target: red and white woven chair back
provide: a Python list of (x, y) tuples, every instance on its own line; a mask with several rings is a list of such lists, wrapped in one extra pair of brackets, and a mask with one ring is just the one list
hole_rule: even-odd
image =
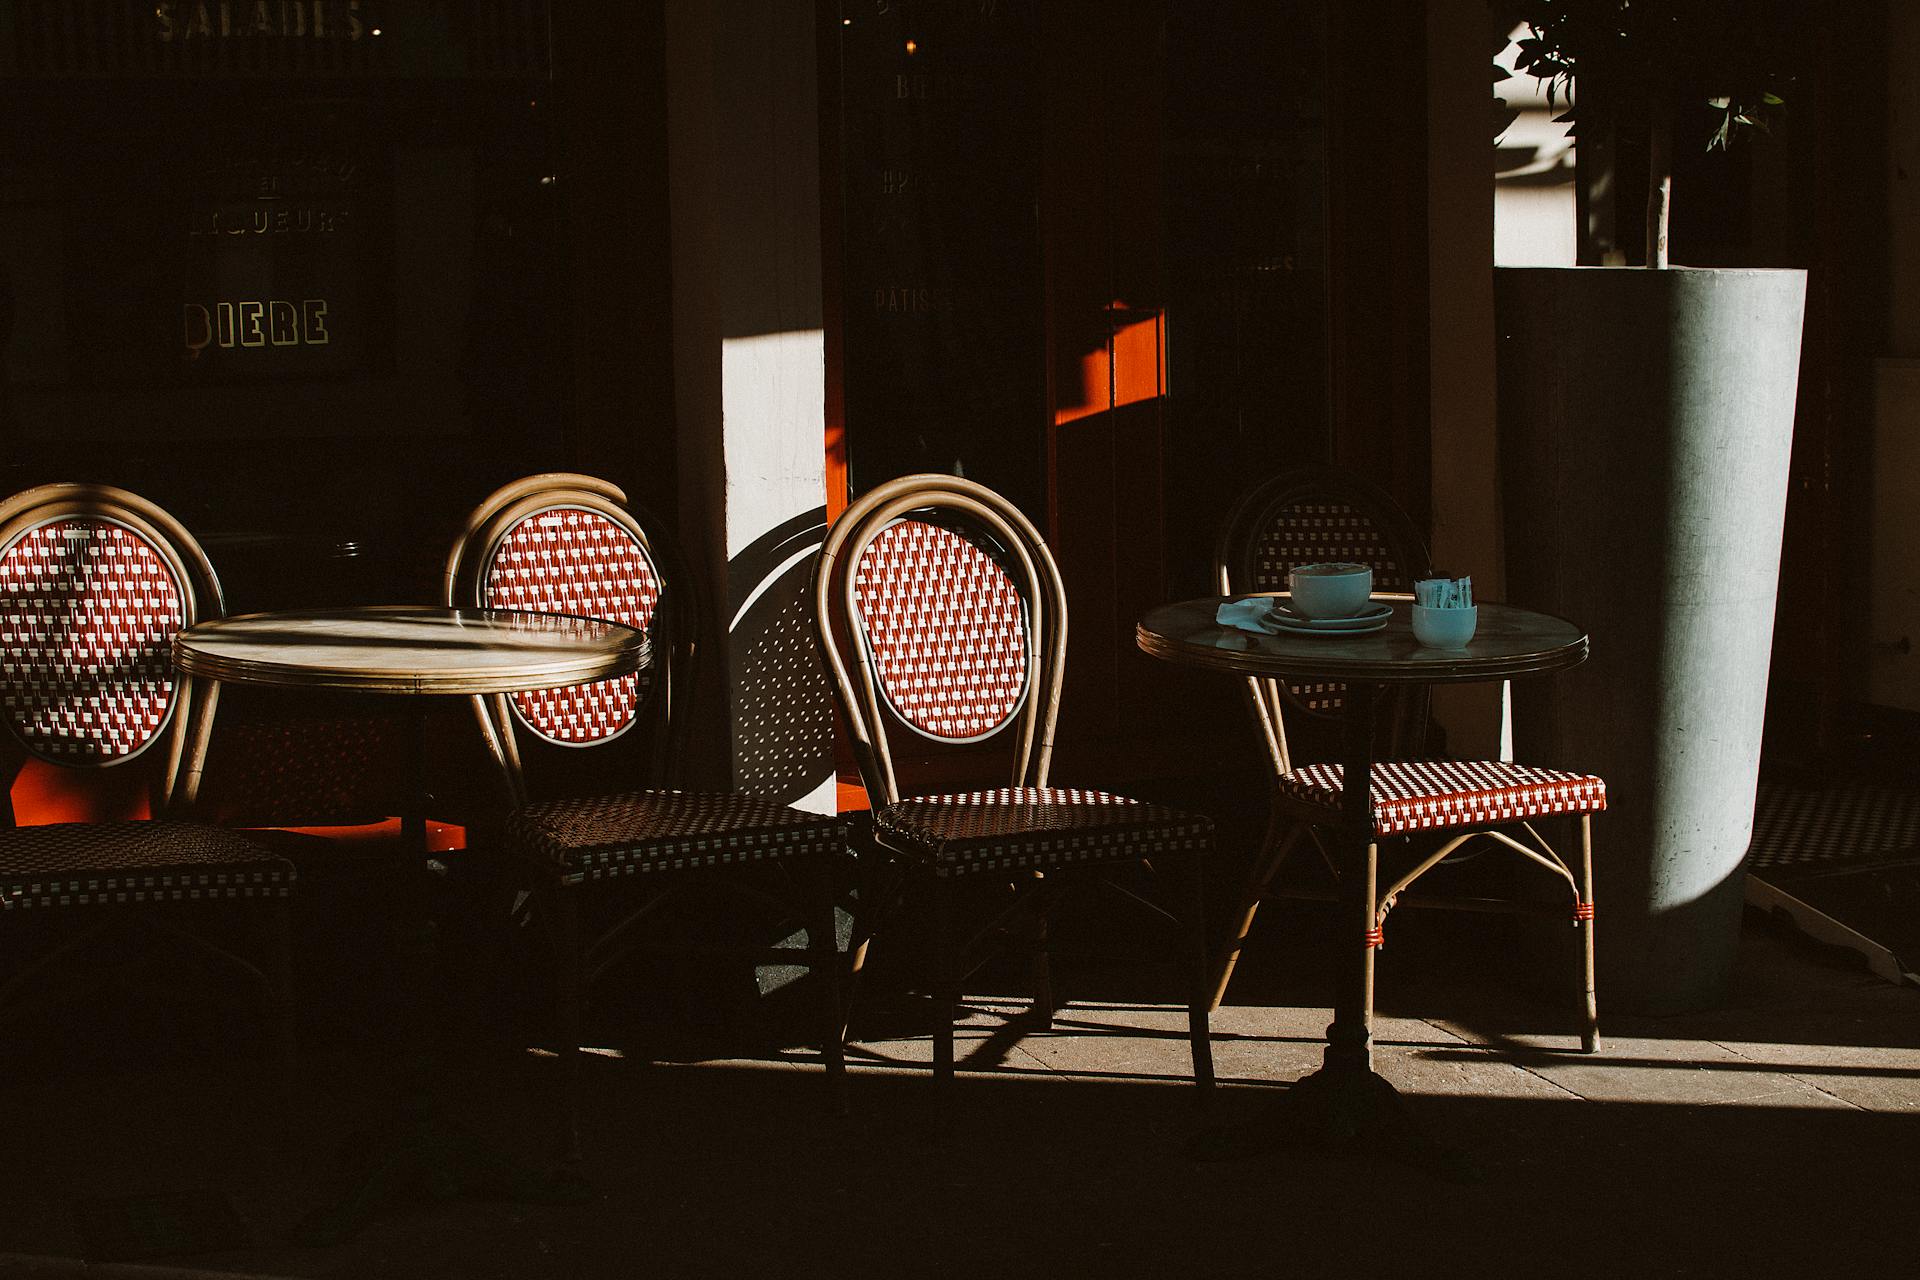
[[(578, 615), (617, 622), (645, 631), (649, 628), (662, 590), (653, 557), (631, 531), (605, 513), (576, 506), (557, 506), (535, 512), (514, 523), (495, 541), (480, 579), (480, 598), (485, 607)], [(649, 687), (639, 676), (629, 675), (589, 684), (514, 694), (515, 713), (527, 729), (544, 740), (562, 745), (587, 746), (608, 741), (632, 727)]]
[(109, 765), (133, 758), (160, 736), (174, 713), (175, 689), (170, 656), (171, 639), (187, 624), (190, 595), (166, 556), (144, 533), (102, 516), (64, 516), (30, 527), (0, 551), (0, 698), (9, 728), (31, 754), (62, 765)]
[(906, 725), (930, 738), (951, 743), (978, 741), (996, 734), (1017, 718), (1031, 688), (1034, 662), (1026, 606), (1012, 578), (989, 552), (953, 530), (923, 521), (903, 519), (886, 526), (873, 539), (855, 570), (854, 591), (863, 641), (871, 655), (878, 684), (889, 709)]
[[(1363, 508), (1331, 496), (1303, 498), (1271, 507), (1255, 532), (1250, 565), (1251, 580), (1235, 589), (1247, 592), (1288, 590), (1288, 574), (1299, 565), (1334, 562), (1360, 563), (1373, 569), (1375, 591), (1411, 593), (1414, 571), (1405, 564), (1378, 520)], [(1337, 682), (1288, 682), (1286, 687), (1296, 701), (1308, 710), (1329, 715), (1344, 706), (1345, 685)]]
[(1305, 500), (1276, 509), (1257, 534), (1253, 567), (1254, 581), (1246, 591), (1285, 591), (1289, 572), (1300, 564), (1348, 562), (1366, 565), (1373, 570), (1375, 591), (1411, 592), (1411, 578), (1377, 522), (1367, 513), (1347, 503), (1335, 500)]

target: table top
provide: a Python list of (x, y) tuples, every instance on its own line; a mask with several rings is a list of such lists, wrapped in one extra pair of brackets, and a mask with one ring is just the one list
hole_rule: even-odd
[(1463, 650), (1441, 650), (1420, 645), (1411, 632), (1410, 600), (1387, 598), (1394, 612), (1384, 629), (1363, 635), (1281, 633), (1268, 636), (1215, 623), (1218, 605), (1249, 596), (1203, 598), (1159, 606), (1146, 614), (1136, 627), (1136, 643), (1149, 655), (1172, 662), (1246, 675), (1384, 683), (1463, 683), (1541, 674), (1574, 666), (1587, 658), (1588, 638), (1578, 626), (1554, 616), (1500, 603), (1479, 603), (1475, 636)]
[(570, 686), (634, 672), (646, 666), (651, 655), (644, 633), (617, 623), (576, 617), (498, 610), (385, 605), (249, 614), (205, 622), (179, 632), (173, 643), (174, 664), (185, 674), (229, 683), (400, 694), (490, 694)]

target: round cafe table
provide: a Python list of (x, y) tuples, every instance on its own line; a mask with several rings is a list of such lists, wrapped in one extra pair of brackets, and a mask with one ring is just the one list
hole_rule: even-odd
[[(651, 660), (646, 634), (621, 624), (565, 615), (406, 605), (380, 605), (240, 615), (201, 623), (180, 632), (173, 643), (173, 662), (181, 673), (210, 683), (206, 712), (186, 765), (185, 801), (192, 803), (218, 686), (228, 684), (387, 695), (484, 697), (586, 683), (639, 671)], [(452, 1065), (434, 1062), (438, 1018), (424, 981), (438, 963), (430, 924), (419, 933), (406, 1058), (411, 1060), (401, 1119), (383, 1125), (370, 1141), (349, 1143), (353, 1153), (337, 1184), (294, 1230), (295, 1239), (310, 1245), (331, 1245), (357, 1230), (376, 1209), (402, 1200), (422, 1185), (531, 1202), (581, 1203), (592, 1192), (574, 1172), (530, 1170), (473, 1132), (443, 1116), (436, 1094)], [(484, 710), (479, 718), (510, 803), (524, 799), (517, 758), (491, 728)], [(406, 819), (415, 838), (424, 841), (424, 818)]]
[[(492, 695), (571, 686), (635, 672), (646, 666), (651, 656), (646, 634), (618, 623), (578, 617), (499, 610), (403, 605), (377, 605), (237, 615), (201, 623), (180, 632), (172, 643), (175, 667), (185, 674), (217, 683), (391, 695)], [(521, 784), (515, 760), (495, 734), (488, 734), (488, 746), (511, 799), (520, 798)], [(198, 773), (198, 753), (189, 763), (186, 799), (191, 803)]]
[[(1363, 635), (1282, 633), (1266, 635), (1216, 623), (1218, 606), (1247, 596), (1196, 599), (1161, 606), (1144, 615), (1135, 631), (1139, 649), (1162, 660), (1233, 675), (1303, 681), (1342, 681), (1347, 686), (1342, 727), (1344, 780), (1339, 844), (1348, 867), (1362, 867), (1374, 827), (1370, 795), (1377, 700), (1388, 685), (1484, 682), (1545, 675), (1577, 665), (1588, 656), (1588, 638), (1580, 628), (1563, 619), (1510, 605), (1479, 603), (1475, 636), (1462, 650), (1423, 647), (1411, 633), (1409, 600), (1387, 600), (1393, 612), (1383, 629)], [(1259, 1123), (1205, 1136), (1194, 1154), (1221, 1159), (1291, 1142), (1378, 1147), (1419, 1158), (1436, 1153), (1407, 1115), (1392, 1085), (1372, 1070), (1369, 1006), (1373, 951), (1354, 947), (1339, 976), (1322, 1067), (1290, 1088)], [(1342, 875), (1339, 909), (1368, 930), (1374, 925), (1362, 874)]]

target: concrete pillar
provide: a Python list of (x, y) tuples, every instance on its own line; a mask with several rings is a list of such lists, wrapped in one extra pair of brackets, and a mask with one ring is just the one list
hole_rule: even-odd
[(695, 780), (703, 785), (739, 787), (822, 811), (833, 807), (830, 700), (813, 648), (805, 591), (810, 555), (824, 534), (824, 360), (821, 289), (820, 150), (814, 6), (779, 0), (668, 0), (665, 10), (673, 332), (656, 338), (672, 345), (683, 541), (708, 594), (715, 634), (706, 658)]
[(1592, 268), (1501, 268), (1496, 274), (1500, 419), (1509, 571), (1517, 599), (1587, 626), (1593, 642), (1590, 661), (1572, 671), (1515, 685), (1515, 720), (1522, 755), (1541, 764), (1596, 772), (1608, 782), (1608, 811), (1595, 827), (1601, 1008), (1658, 1015), (1713, 1006), (1725, 995), (1738, 941), (1744, 858), (1751, 838), (1795, 409), (1806, 276), (1801, 270)]

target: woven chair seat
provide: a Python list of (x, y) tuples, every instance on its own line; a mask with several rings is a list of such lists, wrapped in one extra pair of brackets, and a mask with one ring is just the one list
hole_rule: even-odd
[(842, 818), (799, 811), (765, 798), (744, 794), (645, 790), (537, 803), (521, 808), (508, 819), (505, 836), (509, 849), (559, 871), (562, 884), (573, 884), (619, 875), (676, 871), (836, 853), (847, 848), (848, 823)]
[[(1375, 835), (1383, 837), (1417, 831), (1486, 827), (1548, 815), (1593, 813), (1606, 809), (1605, 783), (1598, 777), (1496, 761), (1439, 761), (1376, 762), (1371, 771), (1370, 787)], [(1342, 801), (1343, 769), (1339, 764), (1315, 764), (1292, 770), (1277, 779), (1281, 794), (1310, 807), (1328, 810), (1327, 818), (1336, 818)]]
[(286, 897), (295, 881), (295, 866), (232, 832), (195, 823), (167, 821), (130, 821), (107, 823), (65, 823), (0, 830), (0, 904), (21, 909), (173, 901)]
[(1075, 863), (1140, 859), (1171, 852), (1197, 852), (1210, 848), (1212, 825), (1208, 818), (1099, 791), (1054, 787), (1020, 787), (968, 793), (911, 797), (874, 813), (874, 832), (891, 848), (931, 863), (935, 874), (943, 877), (1018, 869), (1055, 867)]

